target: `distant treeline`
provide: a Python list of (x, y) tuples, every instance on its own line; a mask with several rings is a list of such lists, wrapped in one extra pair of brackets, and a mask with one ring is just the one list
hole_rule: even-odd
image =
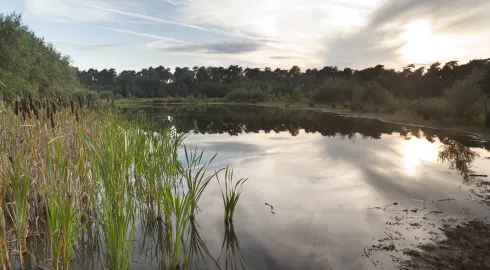
[[(435, 63), (427, 67), (417, 68), (413, 65), (409, 65), (400, 71), (388, 69), (381, 65), (360, 70), (354, 70), (350, 68), (339, 69), (335, 66), (327, 66), (320, 69), (307, 69), (302, 71), (298, 66), (294, 66), (290, 69), (252, 68), (245, 68), (235, 65), (227, 67), (178, 67), (173, 71), (163, 66), (145, 68), (139, 71), (125, 70), (118, 74), (115, 69), (111, 69), (79, 71), (78, 75), (82, 84), (87, 87), (101, 91), (108, 91), (125, 97), (154, 98), (198, 96), (203, 95), (209, 98), (223, 98), (235, 91), (234, 95), (244, 98), (245, 92), (252, 92), (254, 96), (249, 98), (259, 101), (270, 98), (278, 98), (286, 96), (298, 99), (316, 94), (318, 99), (329, 101), (347, 99), (352, 100), (352, 91), (343, 93), (320, 93), (323, 88), (340, 80), (362, 85), (369, 84), (369, 87), (385, 90), (395, 98), (426, 98), (441, 97), (446, 89), (454, 85), (457, 80), (462, 80), (476, 68), (490, 73), (490, 59), (476, 59), (460, 66), (457, 61), (452, 61), (445, 64)], [(490, 77), (487, 76), (481, 83), (481, 87), (486, 95), (490, 94)], [(270, 96), (260, 96), (261, 92)]]

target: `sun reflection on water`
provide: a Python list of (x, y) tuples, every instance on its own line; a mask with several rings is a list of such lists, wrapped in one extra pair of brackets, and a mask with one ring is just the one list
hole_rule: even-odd
[(411, 139), (403, 141), (401, 148), (402, 159), (403, 165), (406, 170), (407, 174), (411, 175), (415, 175), (420, 164), (424, 162), (432, 162), (437, 161), (438, 153), (438, 144), (430, 142), (424, 139), (412, 137)]

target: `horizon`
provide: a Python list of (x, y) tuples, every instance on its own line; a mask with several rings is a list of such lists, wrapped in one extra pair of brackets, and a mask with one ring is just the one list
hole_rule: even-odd
[(226, 1), (218, 0), (203, 1), (191, 0), (146, 0), (139, 2), (108, 0), (88, 0), (81, 3), (71, 0), (28, 0), (22, 1), (8, 0), (0, 4), (0, 13), (8, 14), (14, 12), (21, 13), (25, 24), (39, 36), (43, 37), (60, 52), (71, 57), (74, 65), (82, 70), (93, 69), (139, 70), (153, 66), (178, 67), (239, 65), (254, 68), (289, 68), (296, 65), (302, 69), (334, 66), (360, 69), (380, 64), (398, 70), (409, 64), (421, 66), (452, 61), (466, 62), (472, 59), (488, 58), (485, 51), (490, 45), (490, 20), (485, 15), (490, 9), (490, 3), (482, 0), (470, 0), (464, 2), (431, 0), (422, 2), (417, 0), (397, 1), (372, 0), (359, 4), (352, 0), (321, 1), (311, 0), (301, 3), (293, 1), (244, 2), (237, 0)]

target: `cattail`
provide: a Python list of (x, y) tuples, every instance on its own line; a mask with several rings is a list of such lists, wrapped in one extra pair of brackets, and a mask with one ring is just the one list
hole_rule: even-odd
[(33, 112), (37, 120), (39, 120), (38, 110), (35, 106), (33, 109)]
[(48, 106), (46, 106), (46, 118), (50, 118), (50, 113), (51, 115), (50, 111), (50, 107)]
[(82, 101), (81, 96), (78, 96), (79, 107), (82, 108)]
[(74, 113), (74, 103), (72, 98), (70, 101), (71, 112), (73, 116)]
[(27, 102), (24, 98), (22, 101), (22, 109), (24, 113), (27, 113), (27, 109), (28, 111), (27, 106)]
[(53, 102), (52, 105), (53, 110), (53, 114), (56, 114), (57, 112), (57, 107), (55, 102)]
[(33, 102), (31, 93), (29, 91), (28, 97), (29, 105), (30, 103), (32, 107)]
[(16, 114), (18, 117), (19, 112), (19, 103), (16, 99), (15, 104), (15, 110), (14, 108), (15, 116)]
[(53, 114), (50, 114), (50, 119), (51, 125), (54, 130), (55, 127), (55, 122), (54, 124)]
[(26, 109), (27, 114), (29, 119), (31, 119), (31, 115), (30, 104), (27, 104)]
[(78, 121), (79, 123), (79, 118), (78, 109), (75, 113), (77, 123)]

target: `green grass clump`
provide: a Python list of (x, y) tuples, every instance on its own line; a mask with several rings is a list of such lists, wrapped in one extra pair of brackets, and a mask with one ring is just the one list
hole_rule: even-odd
[[(161, 268), (172, 269), (188, 264), (189, 258), (184, 239), (185, 231), (199, 212), (198, 202), (216, 174), (208, 174), (207, 170), (215, 156), (205, 162), (203, 151), (191, 150), (182, 145), (186, 134), (180, 134), (170, 127), (158, 128), (143, 115), (124, 116), (113, 108), (101, 108), (98, 103), (81, 97), (74, 100), (33, 100), (29, 98), (12, 103), (13, 108), (0, 110), (0, 152), (5, 153), (0, 158), (0, 267), (7, 268), (13, 256), (18, 256), (18, 261), (23, 265), (25, 256), (36, 257), (27, 248), (26, 240), (28, 236), (40, 243), (45, 243), (50, 256), (51, 269), (70, 269), (73, 261), (78, 261), (77, 252), (87, 253), (97, 246), (103, 253), (103, 264), (105, 269), (126, 269), (130, 267), (133, 249), (136, 220), (148, 223), (161, 222), (164, 260)], [(5, 245), (11, 231), (15, 237), (15, 247)], [(182, 148), (185, 155), (185, 160), (178, 159)], [(237, 199), (235, 187), (232, 201), (235, 206)], [(5, 223), (12, 224), (12, 228), (5, 228)], [(232, 176), (227, 172), (226, 180)], [(42, 232), (37, 228), (46, 228)]]
[(224, 187), (224, 191), (221, 184), (221, 183), (217, 174), (216, 175), (217, 179), (220, 184), (221, 194), (222, 192), (222, 197), (225, 209), (224, 218), (225, 223), (231, 223), (233, 220), (234, 212), (242, 191), (245, 183), (249, 179), (242, 178), (234, 184), (233, 181), (233, 171), (228, 166), (225, 170)]

